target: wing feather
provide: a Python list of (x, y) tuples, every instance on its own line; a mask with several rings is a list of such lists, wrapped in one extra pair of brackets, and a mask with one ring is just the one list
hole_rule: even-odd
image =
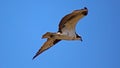
[[(62, 18), (62, 19), (59, 24), (59, 31), (57, 32), (63, 32), (67, 30), (68, 30), (68, 31), (72, 29), (75, 30), (75, 27), (78, 21), (82, 18), (87, 15), (88, 11), (86, 7), (84, 9), (76, 10)], [(66, 30), (64, 30), (65, 27)], [(70, 27), (70, 28), (69, 29), (69, 27)]]
[(60, 41), (61, 40), (49, 38), (47, 40), (43, 45), (38, 51), (34, 57), (33, 56), (33, 60), (35, 58), (43, 52), (51, 47)]

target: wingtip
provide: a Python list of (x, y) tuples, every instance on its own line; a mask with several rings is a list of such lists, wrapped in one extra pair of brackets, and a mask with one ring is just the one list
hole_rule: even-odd
[(35, 56), (31, 59), (33, 60), (37, 57)]
[(81, 12), (86, 16), (88, 14), (88, 10), (87, 7), (84, 7), (83, 11), (84, 9), (84, 12)]
[(87, 7), (84, 7), (84, 9), (87, 9)]
[(33, 60), (40, 54), (35, 54), (37, 55), (33, 56), (32, 60)]

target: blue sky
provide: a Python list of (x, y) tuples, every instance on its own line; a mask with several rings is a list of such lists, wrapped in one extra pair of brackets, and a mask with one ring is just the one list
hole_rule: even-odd
[[(0, 0), (0, 52), (0, 68), (120, 68), (120, 14), (120, 10), (119, 5), (120, 7), (120, 1), (118, 0), (91, 0), (93, 1), (85, 0), (54, 0)], [(62, 41), (43, 53), (34, 60), (32, 60), (32, 58), (38, 50), (46, 40), (47, 39), (41, 39), (41, 37), (44, 33), (49, 32), (56, 32), (58, 27), (59, 22), (64, 15), (68, 14), (74, 10), (84, 8), (82, 7), (86, 7), (90, 10), (89, 11), (88, 15), (81, 20), (79, 22), (76, 27), (76, 32), (82, 36), (83, 40), (83, 42), (77, 41)]]

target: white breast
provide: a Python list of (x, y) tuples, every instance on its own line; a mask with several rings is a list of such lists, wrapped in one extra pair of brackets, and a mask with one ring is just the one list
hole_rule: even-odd
[(65, 35), (69, 36), (74, 37), (76, 36), (75, 31), (75, 29), (70, 27), (66, 27), (61, 30), (63, 30), (62, 34)]

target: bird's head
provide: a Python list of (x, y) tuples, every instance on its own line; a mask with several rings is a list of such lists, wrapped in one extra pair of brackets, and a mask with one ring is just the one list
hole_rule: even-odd
[(80, 37), (77, 33), (77, 36), (76, 36), (78, 40), (83, 41), (81, 35)]

